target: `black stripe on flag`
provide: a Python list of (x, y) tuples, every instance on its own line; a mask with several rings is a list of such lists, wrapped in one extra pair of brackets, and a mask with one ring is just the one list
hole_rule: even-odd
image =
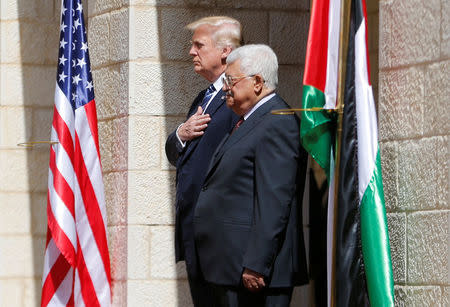
[(361, 15), (362, 10), (360, 0), (352, 1), (350, 22), (349, 45), (347, 59), (344, 104), (343, 125), (340, 162), (340, 179), (338, 185), (338, 214), (336, 232), (336, 306), (370, 306), (368, 296), (362, 251), (360, 227), (360, 214), (358, 188), (357, 131), (355, 85), (355, 35), (363, 19)]

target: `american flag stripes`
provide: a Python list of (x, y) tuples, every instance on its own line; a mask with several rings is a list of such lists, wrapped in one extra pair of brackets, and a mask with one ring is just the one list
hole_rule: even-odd
[(96, 110), (86, 35), (81, 0), (62, 0), (59, 53), (54, 112), (51, 136), (52, 141), (58, 142), (50, 148), (47, 215), (48, 225), (43, 277), (41, 306), (111, 306), (111, 287), (110, 264), (106, 233), (106, 213), (98, 139)]

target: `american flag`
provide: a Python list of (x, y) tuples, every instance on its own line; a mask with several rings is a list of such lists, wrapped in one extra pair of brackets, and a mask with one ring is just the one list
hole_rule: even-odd
[(93, 86), (81, 0), (62, 0), (58, 68), (55, 93), (55, 100), (51, 139), (57, 143), (51, 146), (50, 155), (48, 183), (47, 216), (48, 224), (43, 277), (41, 306), (111, 306), (111, 287), (110, 264), (106, 232), (106, 212), (98, 138), (96, 109), (95, 104)]

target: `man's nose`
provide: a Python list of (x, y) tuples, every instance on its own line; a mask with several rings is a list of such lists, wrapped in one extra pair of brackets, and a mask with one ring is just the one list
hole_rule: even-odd
[(189, 51), (189, 53), (191, 56), (195, 56), (196, 54), (196, 47), (195, 49), (194, 45), (192, 45)]

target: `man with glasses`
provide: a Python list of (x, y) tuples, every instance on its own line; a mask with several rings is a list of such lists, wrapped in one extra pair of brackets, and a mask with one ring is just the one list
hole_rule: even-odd
[(276, 54), (266, 45), (246, 45), (235, 50), (228, 56), (223, 89), (226, 93), (227, 106), (240, 117), (238, 124), (219, 146), (213, 156), (194, 212), (194, 231), (200, 266), (205, 278), (210, 284), (213, 294), (213, 300), (208, 306), (266, 306), (289, 307), (294, 285), (304, 284), (308, 282), (302, 227), (301, 206), (306, 168), (307, 155), (300, 145), (299, 120), (296, 115), (273, 115), (270, 111), (290, 108), (275, 92), (278, 81), (278, 64)]
[(231, 110), (226, 107), (222, 79), (227, 66), (226, 59), (232, 50), (240, 46), (241, 39), (241, 24), (233, 18), (221, 16), (213, 16), (200, 19), (186, 26), (193, 34), (189, 53), (192, 58), (195, 72), (207, 80), (210, 84), (206, 90), (200, 92), (193, 102), (187, 115), (187, 120), (179, 125), (177, 129), (170, 134), (166, 142), (166, 155), (171, 164), (177, 167), (175, 245), (176, 261), (185, 260), (188, 278), (192, 297), (195, 306), (205, 307), (210, 305), (209, 289), (204, 280), (198, 265), (193, 232), (193, 212), (212, 154), (224, 136), (232, 129), (238, 118)]

